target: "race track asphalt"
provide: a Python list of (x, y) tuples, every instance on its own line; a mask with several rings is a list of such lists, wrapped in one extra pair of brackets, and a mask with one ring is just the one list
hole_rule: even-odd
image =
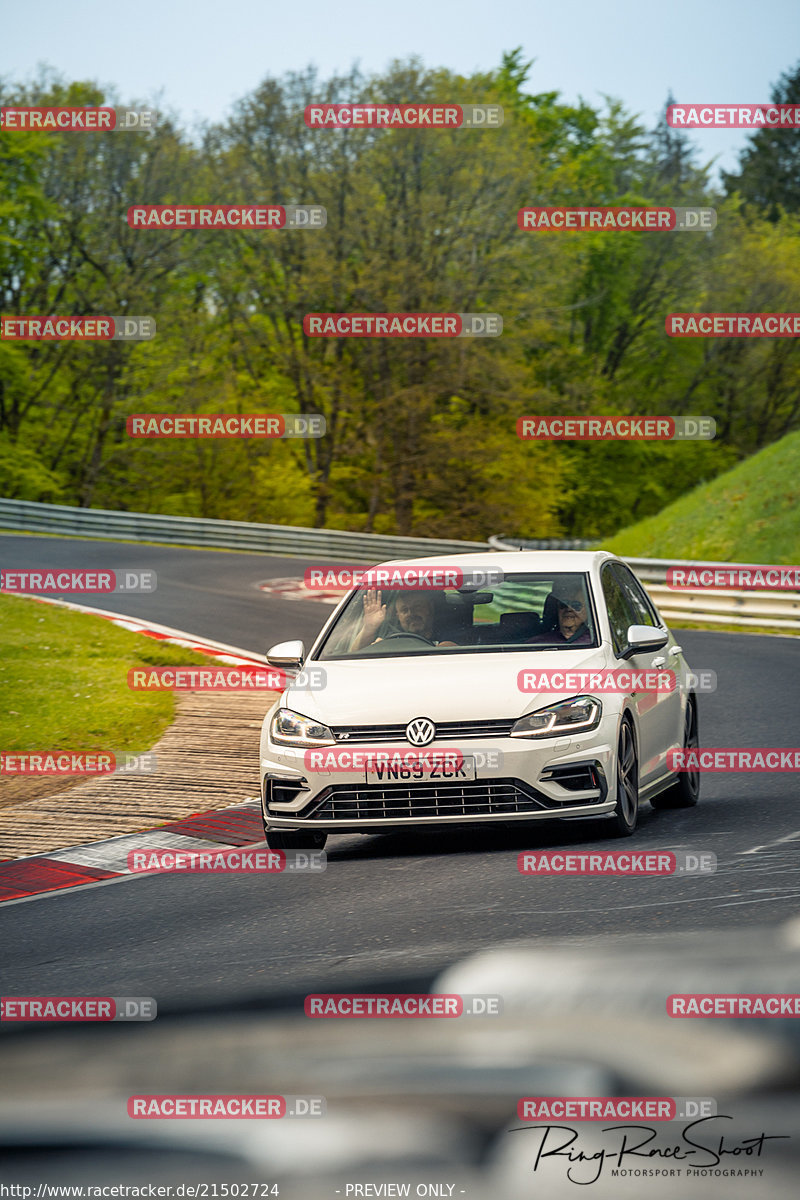
[[(6, 995), (153, 995), (168, 1006), (248, 1003), (322, 984), (333, 990), (367, 980), (428, 977), (471, 952), (514, 940), (693, 930), (712, 932), (776, 923), (800, 914), (796, 845), (800, 835), (797, 774), (704, 775), (700, 805), (694, 810), (656, 814), (645, 804), (636, 835), (623, 843), (610, 839), (600, 824), (536, 825), (527, 831), (333, 838), (328, 843), (328, 870), (320, 876), (135, 877), (12, 905), (0, 911), (0, 970)], [(2, 566), (155, 568), (159, 589), (148, 595), (115, 595), (85, 602), (262, 652), (272, 642), (299, 635), (308, 642), (332, 610), (316, 603), (282, 600), (258, 591), (259, 580), (301, 575), (307, 560), (67, 539), (3, 535), (0, 540)], [(719, 690), (700, 697), (701, 742), (705, 746), (793, 747), (797, 740), (796, 710), (800, 641), (792, 638), (681, 631), (680, 639), (692, 668), (714, 668)], [(716, 875), (691, 878), (531, 878), (518, 875), (516, 857), (522, 848), (622, 848), (627, 849), (713, 851), (719, 860)]]

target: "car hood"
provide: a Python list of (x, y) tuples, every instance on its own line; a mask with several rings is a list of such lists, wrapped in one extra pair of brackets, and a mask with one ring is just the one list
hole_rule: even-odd
[[(553, 701), (576, 694), (572, 691), (525, 693), (518, 689), (519, 670), (560, 670), (595, 669), (606, 664), (604, 647), (565, 649), (515, 653), (411, 656), (404, 658), (380, 658), (325, 662), (326, 686), (319, 690), (291, 687), (284, 693), (283, 705), (328, 724), (395, 724), (425, 715), (436, 722), (517, 717)], [(306, 663), (308, 669), (318, 664)]]

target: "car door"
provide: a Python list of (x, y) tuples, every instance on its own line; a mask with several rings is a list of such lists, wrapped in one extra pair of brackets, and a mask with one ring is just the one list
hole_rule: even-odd
[[(627, 644), (627, 632), (631, 624), (640, 624), (639, 613), (634, 611), (627, 588), (623, 586), (623, 580), (615, 569), (616, 563), (606, 562), (601, 570), (601, 583), (610, 625), (615, 669), (626, 667), (637, 669), (649, 668), (654, 655), (651, 651), (622, 660), (621, 654)], [(637, 717), (640, 783), (645, 784), (653, 778), (658, 769), (660, 742), (657, 717), (655, 716), (656, 698), (653, 694), (637, 691), (630, 696)], [(653, 624), (653, 618), (647, 623)]]
[[(676, 687), (672, 692), (643, 693), (642, 700), (647, 709), (648, 724), (652, 726), (653, 738), (654, 770), (659, 776), (666, 768), (666, 757), (669, 749), (681, 743), (683, 722), (680, 689), (677, 685), (680, 680), (680, 650), (671, 634), (663, 649), (636, 656), (630, 661), (638, 666), (672, 670), (676, 676)], [(614, 563), (613, 568), (629, 607), (634, 613), (634, 623), (664, 628), (653, 605), (644, 589), (631, 570), (624, 563)]]

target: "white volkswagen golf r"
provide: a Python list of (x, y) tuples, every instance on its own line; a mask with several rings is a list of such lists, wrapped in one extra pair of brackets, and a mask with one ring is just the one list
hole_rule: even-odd
[(299, 640), (271, 647), (267, 656), (272, 665), (302, 670), (264, 719), (260, 749), (262, 807), (267, 843), (273, 849), (322, 848), (329, 834), (373, 833), (411, 828), (496, 824), (507, 826), (535, 820), (602, 818), (621, 837), (634, 832), (640, 802), (647, 799), (656, 809), (688, 807), (698, 802), (699, 774), (671, 771), (668, 751), (698, 745), (697, 706), (684, 656), (640, 582), (623, 562), (605, 551), (460, 554), (385, 564), (343, 598), (307, 655)]

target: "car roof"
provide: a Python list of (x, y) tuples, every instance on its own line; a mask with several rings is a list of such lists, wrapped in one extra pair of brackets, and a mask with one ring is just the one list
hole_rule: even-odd
[(421, 558), (400, 558), (383, 562), (376, 565), (385, 566), (403, 564), (460, 567), (478, 566), (485, 567), (496, 565), (508, 574), (519, 572), (540, 572), (557, 571), (590, 573), (593, 567), (599, 567), (604, 561), (620, 561), (615, 555), (603, 550), (541, 550), (495, 551), (487, 547), (487, 551), (466, 553), (442, 554)]

